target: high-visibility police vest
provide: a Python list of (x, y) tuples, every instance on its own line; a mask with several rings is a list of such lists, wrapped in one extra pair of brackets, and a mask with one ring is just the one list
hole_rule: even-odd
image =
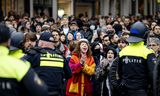
[(9, 51), (6, 47), (0, 46), (0, 95), (3, 96), (18, 96), (19, 94), (20, 89), (21, 89), (19, 85), (19, 84), (25, 75), (28, 71), (30, 67), (31, 66), (27, 65), (22, 61), (8, 55)]
[(30, 65), (30, 63), (24, 58), (23, 58), (25, 55), (21, 49), (17, 49), (19, 50), (14, 50), (9, 52), (9, 55), (16, 58), (21, 60), (25, 62), (24, 63), (28, 65), (29, 67)]
[(127, 88), (134, 89), (145, 89), (149, 82), (152, 78), (153, 74), (153, 71), (156, 60), (153, 50), (148, 49), (144, 44), (144, 42), (136, 42), (138, 43), (134, 43), (128, 46), (123, 49), (122, 50), (119, 54), (119, 68), (120, 72), (119, 73), (122, 80), (122, 81)]
[(21, 49), (16, 50), (10, 51), (9, 55), (10, 55), (19, 59), (23, 57), (25, 55)]

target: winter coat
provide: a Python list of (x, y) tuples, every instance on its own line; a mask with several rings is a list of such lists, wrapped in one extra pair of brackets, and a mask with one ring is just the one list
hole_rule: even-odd
[(91, 78), (95, 71), (95, 65), (96, 67), (94, 60), (92, 56), (91, 57), (87, 57), (84, 66), (80, 64), (80, 59), (78, 54), (74, 53), (73, 54), (69, 62), (69, 65), (72, 71), (73, 76), (71, 77), (73, 78), (69, 79), (67, 84), (66, 91), (66, 96), (92, 96), (93, 90)]

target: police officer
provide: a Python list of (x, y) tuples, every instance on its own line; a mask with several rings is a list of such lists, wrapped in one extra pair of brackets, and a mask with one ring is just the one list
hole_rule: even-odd
[[(0, 24), (0, 62), (0, 95), (3, 96), (24, 96), (24, 94), (28, 94), (30, 96), (48, 96), (47, 89), (46, 85), (43, 83), (30, 66), (26, 65), (23, 61), (19, 60), (8, 55), (9, 52), (8, 47), (9, 40), (10, 36), (9, 28), (4, 25), (5, 24)], [(25, 89), (25, 91), (22, 91), (22, 89)], [(26, 93), (21, 93), (23, 92), (28, 92)]]
[(13, 32), (11, 35), (10, 46), (10, 50), (9, 55), (13, 56), (19, 59), (21, 59), (25, 54), (23, 52), (22, 47), (22, 43), (24, 38), (24, 34), (21, 32)]
[[(148, 30), (147, 28), (142, 22), (138, 21), (139, 22), (136, 22), (131, 26), (130, 35), (128, 39), (127, 40), (130, 44), (130, 45), (124, 48), (119, 54), (119, 58), (116, 59), (114, 63), (118, 63), (118, 67), (116, 66), (118, 69), (118, 74), (120, 83), (117, 87), (122, 89), (120, 93), (121, 93), (121, 96), (148, 96), (147, 92), (148, 88), (148, 86), (152, 86), (153, 71), (156, 60), (156, 58), (153, 51), (149, 49), (144, 45), (144, 41), (146, 38)], [(112, 71), (113, 69), (113, 67), (111, 67), (111, 69), (112, 73), (116, 73)], [(112, 80), (111, 81), (112, 85), (114, 83), (115, 85), (115, 82), (112, 82)], [(109, 74), (112, 75), (114, 74)], [(114, 78), (110, 78), (112, 79)]]
[(49, 96), (64, 96), (63, 80), (64, 78), (68, 79), (70, 78), (72, 74), (67, 62), (66, 61), (62, 54), (57, 52), (56, 50), (53, 50), (54, 48), (53, 38), (52, 33), (48, 32), (43, 32), (40, 36), (38, 43), (38, 46), (42, 48), (39, 48), (39, 51), (30, 51), (30, 55), (29, 53), (25, 58), (30, 62), (32, 67), (33, 67), (40, 77), (41, 79), (45, 81), (48, 86)]

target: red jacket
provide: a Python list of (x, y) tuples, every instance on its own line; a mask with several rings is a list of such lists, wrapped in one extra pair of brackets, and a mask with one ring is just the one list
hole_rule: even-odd
[[(84, 65), (83, 67), (80, 63), (80, 59), (78, 55), (79, 54), (74, 53), (71, 58), (69, 62), (69, 65), (72, 71), (73, 76), (72, 77), (72, 78), (68, 80), (66, 91), (66, 96), (84, 96), (85, 93), (88, 96), (92, 96), (93, 90), (92, 86), (91, 75), (93, 75), (95, 71), (95, 65), (96, 67), (94, 60), (92, 56), (91, 57), (87, 57)], [(74, 86), (72, 86), (71, 87), (71, 83), (73, 83), (73, 82), (78, 84), (78, 86), (75, 86), (73, 87), (78, 87), (78, 92), (74, 92), (74, 93), (70, 91), (70, 88)], [(77, 88), (72, 88), (75, 89)]]

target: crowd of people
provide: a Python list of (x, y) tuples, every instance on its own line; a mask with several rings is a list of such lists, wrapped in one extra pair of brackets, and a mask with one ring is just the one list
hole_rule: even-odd
[[(158, 65), (160, 58), (160, 20), (150, 17), (134, 16), (130, 16), (123, 17), (117, 16), (113, 18), (112, 16), (95, 16), (90, 18), (80, 13), (78, 17), (65, 15), (57, 20), (54, 19), (45, 15), (41, 16), (37, 16), (30, 18), (28, 14), (23, 14), (22, 16), (18, 16), (12, 10), (5, 19), (0, 23), (0, 45), (7, 48), (1, 47), (5, 51), (9, 47), (9, 57), (4, 58), (0, 51), (0, 61), (7, 61), (0, 64), (0, 93), (4, 93), (4, 96), (19, 96), (19, 94), (30, 96), (76, 96), (154, 96), (158, 96), (158, 84), (157, 77), (159, 80), (157, 68), (159, 69)], [(5, 72), (11, 70), (1, 67), (5, 65), (4, 63), (14, 63), (6, 66), (14, 67), (12, 71), (17, 77), (10, 75), (3, 75), (3, 71)], [(17, 83), (23, 88), (15, 92), (17, 86), (11, 83)], [(9, 80), (14, 78), (18, 81), (11, 81)], [(17, 62), (22, 62), (19, 64), (13, 64)], [(10, 59), (8, 58), (14, 58), (14, 60)]]

